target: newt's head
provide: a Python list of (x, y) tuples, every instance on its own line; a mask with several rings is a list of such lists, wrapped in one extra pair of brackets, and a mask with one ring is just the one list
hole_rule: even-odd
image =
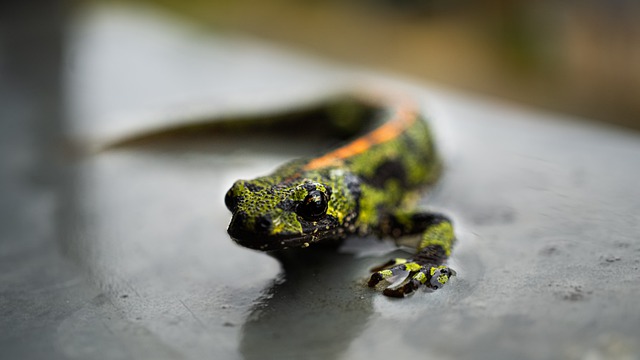
[(278, 182), (276, 177), (265, 177), (248, 181), (239, 179), (225, 195), (225, 204), (232, 213), (232, 218), (228, 230), (229, 235), (239, 244), (250, 248), (262, 250), (276, 250), (291, 247), (305, 247), (321, 239), (340, 236), (357, 215), (355, 208), (357, 194), (353, 185), (346, 184), (343, 175), (339, 181), (335, 179), (324, 182), (317, 181), (307, 178), (285, 184)]

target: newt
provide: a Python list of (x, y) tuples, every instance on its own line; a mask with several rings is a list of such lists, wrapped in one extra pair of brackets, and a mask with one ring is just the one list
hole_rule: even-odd
[(413, 293), (421, 287), (432, 290), (440, 289), (457, 273), (445, 264), (456, 240), (451, 220), (444, 215), (415, 209), (422, 190), (437, 181), (442, 170), (442, 162), (437, 152), (433, 136), (425, 119), (415, 104), (405, 98), (395, 97), (353, 95), (327, 102), (320, 110), (325, 114), (324, 120), (309, 123), (303, 127), (310, 133), (321, 127), (348, 127), (356, 124), (365, 130), (351, 141), (315, 158), (293, 160), (276, 169), (272, 174), (253, 179), (236, 181), (225, 195), (225, 205), (233, 213), (227, 232), (233, 240), (242, 246), (263, 251), (273, 251), (297, 247), (306, 247), (351, 236), (366, 236), (371, 234), (396, 240), (409, 236), (419, 237), (414, 253), (411, 257), (394, 259), (372, 270), (368, 287), (383, 288), (383, 294), (392, 297), (403, 297)]

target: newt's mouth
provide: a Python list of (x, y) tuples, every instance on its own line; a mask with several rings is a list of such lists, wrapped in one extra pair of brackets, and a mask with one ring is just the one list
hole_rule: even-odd
[(233, 240), (238, 244), (251, 249), (266, 251), (300, 247), (306, 247), (323, 239), (342, 237), (344, 231), (335, 217), (328, 215), (317, 221), (309, 221), (299, 217), (296, 219), (299, 223), (299, 228), (294, 231), (285, 230), (274, 234), (271, 230), (272, 222), (269, 216), (256, 217), (253, 221), (249, 222), (246, 213), (242, 212), (238, 212), (233, 214), (227, 231)]
[(305, 247), (318, 240), (324, 237), (316, 237), (306, 234), (284, 234), (282, 233), (275, 235), (260, 234), (231, 226), (229, 226), (228, 233), (235, 242), (242, 246), (253, 249), (265, 251), (276, 250), (299, 247)]
[(341, 237), (343, 230), (336, 225), (335, 219), (328, 217), (325, 221), (315, 222), (311, 222), (301, 221), (303, 233), (295, 232), (280, 232), (276, 234), (271, 234), (267, 231), (258, 231), (252, 227), (246, 227), (244, 222), (246, 219), (244, 216), (235, 214), (233, 217), (227, 231), (231, 238), (240, 245), (252, 249), (264, 251), (278, 250), (290, 248), (305, 247), (324, 239)]

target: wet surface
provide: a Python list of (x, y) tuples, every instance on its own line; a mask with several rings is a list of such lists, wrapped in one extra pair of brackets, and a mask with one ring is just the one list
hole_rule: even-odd
[[(167, 16), (142, 9), (97, 7), (78, 13), (71, 29), (65, 80), (70, 141), (87, 147), (131, 132), (177, 124), (196, 117), (218, 118), (237, 113), (256, 113), (299, 104), (351, 81), (399, 87), (415, 96), (430, 115), (446, 164), (445, 174), (434, 190), (425, 196), (424, 205), (452, 216), (460, 240), (450, 262), (460, 275), (441, 291), (395, 301), (365, 288), (368, 269), (394, 255), (390, 244), (369, 239), (351, 239), (340, 249), (312, 248), (283, 254), (281, 260), (235, 245), (225, 233), (230, 216), (223, 202), (224, 193), (236, 179), (265, 175), (287, 159), (315, 153), (329, 144), (320, 139), (222, 137), (67, 156), (61, 183), (42, 193), (33, 184), (17, 181), (22, 191), (9, 191), (20, 211), (3, 208), (3, 237), (0, 246), (0, 354), (4, 358), (214, 358), (218, 359), (291, 358), (345, 359), (414, 357), (493, 359), (536, 358), (638, 358), (640, 351), (640, 239), (640, 190), (637, 186), (640, 154), (640, 136), (432, 87), (362, 73), (345, 76), (345, 70), (260, 43), (207, 33)], [(4, 154), (3, 168), (16, 175), (15, 156)]]

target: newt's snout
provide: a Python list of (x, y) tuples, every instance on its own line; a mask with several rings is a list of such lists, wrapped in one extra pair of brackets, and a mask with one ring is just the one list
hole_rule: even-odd
[(227, 231), (233, 240), (240, 245), (255, 249), (264, 249), (264, 239), (262, 242), (260, 235), (248, 228), (248, 216), (243, 212), (238, 212), (233, 215)]

